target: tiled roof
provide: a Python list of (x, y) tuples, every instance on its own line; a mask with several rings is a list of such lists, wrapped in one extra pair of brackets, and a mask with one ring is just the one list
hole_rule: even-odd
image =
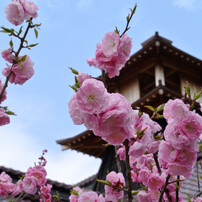
[[(183, 197), (186, 201), (187, 197), (187, 194), (191, 195), (189, 196), (194, 196), (194, 195), (196, 196), (201, 190), (202, 192), (202, 180), (200, 180), (200, 176), (202, 176), (202, 160), (198, 162), (198, 167), (197, 169), (197, 165), (194, 166), (194, 170), (192, 176), (191, 174), (190, 178), (185, 181), (182, 185), (180, 191), (183, 195)], [(198, 174), (197, 174), (197, 170), (198, 170)], [(198, 175), (198, 178), (197, 176)]]

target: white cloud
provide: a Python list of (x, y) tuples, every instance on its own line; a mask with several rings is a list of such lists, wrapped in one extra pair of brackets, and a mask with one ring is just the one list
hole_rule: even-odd
[(188, 10), (192, 10), (196, 8), (197, 4), (197, 1), (195, 0), (174, 0), (174, 2), (173, 2), (175, 6), (182, 8), (184, 8)]
[[(38, 142), (27, 132), (26, 127), (22, 124), (11, 124), (6, 126), (0, 127), (0, 139), (1, 137), (0, 146), (0, 165), (17, 170), (25, 172), (27, 168), (33, 165), (38, 162), (38, 157), (40, 156), (43, 149), (39, 142)], [(100, 165), (100, 160), (93, 157), (72, 151), (66, 151), (62, 152), (61, 150), (57, 151), (50, 147), (48, 152), (45, 156), (48, 162), (46, 168), (48, 174), (47, 178), (60, 182), (68, 184), (74, 184), (79, 182), (92, 175), (97, 173)]]
[[(53, 125), (56, 118), (50, 111), (53, 107), (53, 102), (37, 95), (14, 93), (10, 93), (7, 102), (7, 106), (12, 110), (19, 115), (16, 117), (11, 117), (11, 123), (5, 126), (0, 127), (0, 139), (1, 137), (0, 146), (0, 165), (25, 172), (28, 168), (38, 162), (38, 157), (40, 156), (43, 149), (48, 149), (47, 155), (45, 156), (48, 162), (46, 168), (47, 168), (48, 178), (67, 184), (74, 184), (98, 172), (100, 160), (74, 151), (61, 151), (60, 146), (56, 144), (55, 139), (57, 139), (57, 133), (55, 137), (51, 137), (49, 129), (48, 129), (43, 133), (39, 134), (35, 134), (35, 127), (42, 128), (41, 124), (46, 126)], [(45, 143), (44, 140), (48, 140)], [(51, 145), (48, 145), (50, 141)]]

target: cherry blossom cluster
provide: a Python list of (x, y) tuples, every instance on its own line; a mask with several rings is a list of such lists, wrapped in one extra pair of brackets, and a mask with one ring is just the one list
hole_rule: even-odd
[(71, 194), (69, 198), (70, 202), (82, 202), (86, 201), (99, 202), (116, 202), (120, 199), (124, 197), (124, 193), (123, 189), (125, 185), (125, 181), (124, 177), (122, 173), (116, 173), (113, 171), (106, 176), (106, 181), (104, 181), (105, 185), (105, 196), (104, 198), (102, 194), (98, 195), (96, 192), (92, 191), (87, 191), (83, 190), (78, 187), (75, 187), (71, 192)]
[(202, 132), (202, 117), (194, 111), (189, 111), (189, 106), (185, 105), (183, 101), (179, 99), (170, 100), (166, 103), (164, 111), (164, 116), (168, 123), (164, 132), (165, 141), (161, 142), (159, 150), (159, 161), (162, 167), (167, 170), (170, 175), (182, 175), (187, 178), (191, 175), (194, 164), (197, 161), (198, 144), (197, 144), (199, 137)]
[[(45, 165), (44, 162), (46, 162), (44, 155), (47, 150), (44, 150), (43, 154), (42, 155), (43, 157), (42, 164), (36, 165), (33, 167), (29, 167), (27, 171), (23, 177), (15, 183), (12, 183), (12, 180), (10, 176), (4, 172), (3, 171), (0, 175), (0, 196), (3, 197), (14, 197), (23, 196), (23, 194), (36, 194), (39, 189), (39, 194), (41, 198), (40, 201), (47, 202), (51, 202), (51, 195), (50, 193), (52, 185), (47, 184), (46, 186), (47, 179), (46, 177), (47, 173), (43, 165)], [(41, 157), (38, 159), (41, 160)]]
[[(33, 68), (34, 64), (28, 55), (21, 56), (19, 55), (22, 48), (29, 48), (35, 46), (36, 44), (29, 45), (27, 41), (26, 42), (27, 46), (24, 46), (25, 38), (29, 29), (36, 27), (31, 23), (32, 18), (36, 18), (38, 16), (37, 12), (38, 8), (33, 2), (25, 0), (13, 0), (5, 9), (6, 16), (9, 22), (17, 26), (21, 24), (26, 20), (30, 20), (29, 24), (25, 33), (23, 37), (20, 36), (22, 30), (22, 26), (18, 32), (13, 29), (9, 29), (1, 26), (2, 32), (6, 32), (11, 36), (17, 37), (21, 41), (20, 46), (16, 52), (14, 49), (12, 39), (11, 39), (10, 43), (10, 48), (6, 49), (1, 52), (1, 55), (4, 60), (10, 64), (6, 64), (7, 67), (3, 68), (2, 74), (6, 77), (6, 81), (4, 84), (0, 79), (0, 91), (1, 95), (0, 100), (0, 105), (6, 98), (6, 93), (7, 95), (6, 88), (8, 82), (21, 85), (23, 84), (34, 75), (34, 70)], [(0, 107), (0, 126), (10, 123), (10, 119), (8, 115), (9, 114), (11, 115), (15, 113), (9, 111), (4, 107)], [(35, 28), (35, 34), (38, 32)]]
[(89, 129), (93, 131), (95, 135), (99, 136), (111, 144), (115, 145), (119, 145), (124, 142), (125, 139), (131, 139), (134, 135), (134, 113), (129, 102), (125, 98), (125, 97), (117, 93), (108, 93), (103, 83), (102, 82), (88, 77), (82, 81), (80, 86), (77, 92), (76, 92), (68, 103), (70, 115), (74, 123), (78, 125), (83, 124)]
[(124, 66), (126, 62), (129, 58), (130, 56), (130, 52), (132, 47), (132, 43), (131, 38), (129, 38), (126, 33), (121, 37), (115, 32), (109, 32), (104, 35), (104, 36), (102, 40), (102, 43), (97, 44), (97, 48), (95, 54), (95, 59), (93, 58), (88, 58), (87, 61), (90, 66), (95, 66), (99, 68), (101, 70), (103, 70), (108, 73), (109, 78), (112, 78), (119, 75), (120, 71)]
[(105, 202), (105, 199), (102, 194), (98, 195), (96, 192), (92, 191), (87, 191), (83, 190), (78, 187), (74, 187), (69, 198), (70, 202), (82, 202), (86, 201), (101, 202)]
[(29, 20), (32, 18), (36, 18), (38, 15), (37, 10), (38, 12), (38, 8), (32, 1), (22, 0), (13, 0), (10, 4), (9, 3), (5, 9), (6, 16), (8, 21), (16, 26), (21, 24), (25, 21), (23, 20)]

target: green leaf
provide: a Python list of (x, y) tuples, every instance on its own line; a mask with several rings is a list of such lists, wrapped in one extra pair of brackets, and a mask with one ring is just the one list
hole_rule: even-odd
[(164, 116), (157, 113), (157, 118), (161, 119), (165, 117)]
[(13, 43), (12, 38), (9, 43), (10, 47), (12, 48), (13, 47)]
[(70, 191), (71, 194), (77, 196), (79, 196), (78, 191), (77, 191), (73, 189), (73, 190)]
[(18, 37), (22, 32), (22, 30), (23, 26), (21, 26), (18, 33)]
[(78, 91), (76, 87), (74, 86), (69, 85), (76, 93)]
[(154, 136), (155, 140), (162, 140), (163, 134), (159, 135)]
[(189, 84), (190, 83), (186, 82), (186, 90), (185, 91), (188, 96), (190, 96), (190, 89)]
[(151, 162), (152, 161), (149, 161), (149, 165), (151, 172), (153, 168), (153, 166)]
[(1, 27), (5, 33), (11, 33), (11, 30), (7, 28), (3, 27)]
[(200, 91), (195, 97), (194, 99), (196, 100), (200, 98), (202, 95), (202, 91)]
[(27, 44), (28, 44), (28, 41), (26, 40), (23, 41)]
[(140, 185), (143, 190), (147, 190), (147, 187), (143, 186), (145, 185), (140, 184)]
[(147, 128), (144, 129), (140, 131), (136, 131), (137, 136), (138, 140), (140, 138), (144, 135), (144, 133)]
[(71, 67), (67, 67), (72, 71), (73, 74), (78, 75), (79, 73), (79, 72)]
[(112, 185), (111, 182), (110, 182), (107, 180), (103, 181), (105, 180), (101, 180), (97, 179), (96, 181), (106, 185), (111, 186)]
[(152, 111), (156, 111), (155, 110), (152, 106), (147, 105), (145, 106), (144, 107)]
[(41, 26), (41, 22), (40, 24), (36, 24), (33, 26), (40, 27)]
[(115, 31), (115, 33), (119, 34), (120, 32), (117, 27), (116, 27), (114, 31)]
[(18, 66), (21, 68), (22, 65), (21, 62), (18, 62)]
[(134, 14), (137, 8), (137, 3), (136, 3), (133, 9), (132, 13)]
[(27, 47), (34, 47), (38, 45), (40, 43), (35, 43), (37, 44), (32, 44)]
[(25, 55), (21, 57), (18, 61), (19, 62), (24, 62), (27, 56), (28, 55)]
[(38, 38), (38, 33), (37, 29), (34, 28), (34, 30), (36, 38)]
[(165, 104), (162, 104), (157, 107), (157, 112), (163, 111)]
[(16, 63), (18, 61), (18, 58), (15, 56), (14, 55), (13, 60), (15, 60)]
[(11, 115), (17, 115), (13, 112), (11, 111), (6, 111), (6, 114)]
[(202, 153), (202, 144), (200, 142), (199, 144), (199, 148)]
[(138, 194), (140, 190), (133, 190), (131, 191), (132, 195), (134, 195)]
[(175, 186), (179, 191), (180, 187), (175, 183), (174, 184)]

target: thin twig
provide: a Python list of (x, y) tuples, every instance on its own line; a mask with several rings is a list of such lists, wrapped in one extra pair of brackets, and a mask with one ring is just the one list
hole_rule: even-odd
[(162, 171), (161, 173), (161, 170), (158, 160), (157, 156), (154, 152), (153, 157), (155, 161), (156, 165), (156, 166), (160, 175), (161, 175)]
[(129, 24), (134, 14), (137, 7), (137, 3), (133, 9), (132, 11), (131, 9), (131, 15), (128, 15), (127, 22), (125, 29), (121, 35), (120, 34), (120, 38), (130, 29)]
[(168, 185), (168, 181), (169, 181), (170, 176), (169, 174), (166, 178), (166, 181), (163, 188), (162, 187), (161, 193), (159, 198), (159, 202), (162, 202), (163, 198), (163, 194), (165, 193), (167, 185)]
[(119, 173), (122, 172), (120, 159), (119, 158), (118, 153), (117, 155), (118, 146), (113, 147), (115, 148), (115, 154), (116, 152), (115, 156), (117, 167), (117, 169)]
[(176, 202), (180, 201), (179, 200), (179, 184), (180, 176), (178, 174), (177, 178), (178, 182), (177, 180), (176, 194)]
[(130, 174), (131, 170), (129, 159), (129, 153), (128, 155), (129, 149), (128, 140), (125, 140), (124, 145), (125, 145), (126, 161), (126, 174), (128, 189), (128, 202), (132, 202), (133, 197), (132, 194), (132, 185), (131, 172)]

